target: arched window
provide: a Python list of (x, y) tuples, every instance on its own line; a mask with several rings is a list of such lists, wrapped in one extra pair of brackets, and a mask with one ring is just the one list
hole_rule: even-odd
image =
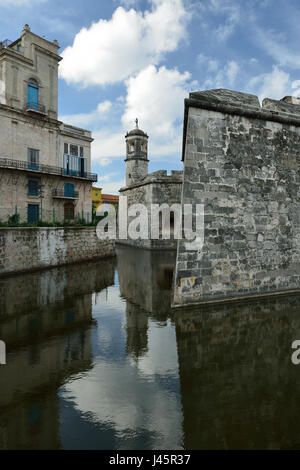
[(35, 79), (31, 78), (28, 82), (27, 91), (27, 100), (28, 106), (32, 109), (38, 110), (39, 94), (39, 89), (37, 81)]

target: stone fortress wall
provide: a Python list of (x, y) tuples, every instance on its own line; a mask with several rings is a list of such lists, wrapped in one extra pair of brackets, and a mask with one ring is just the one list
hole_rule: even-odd
[(34, 228), (23, 227), (21, 228), (0, 228), (0, 276), (13, 273), (29, 271), (90, 260), (109, 257), (115, 255), (115, 244), (114, 240), (103, 240), (98, 238), (95, 227), (75, 227), (53, 228), (42, 227)]
[(257, 96), (221, 89), (192, 93), (185, 101), (183, 148), (184, 170), (182, 204), (194, 203), (204, 204), (204, 215), (205, 235), (203, 248), (189, 250), (184, 239), (178, 242), (177, 260), (174, 284), (174, 306), (231, 299), (256, 295), (267, 295), (300, 289), (300, 104), (295, 98), (287, 97), (280, 101), (265, 99), (261, 107)]

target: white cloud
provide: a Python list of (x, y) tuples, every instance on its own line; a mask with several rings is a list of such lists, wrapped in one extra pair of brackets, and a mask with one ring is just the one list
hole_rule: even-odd
[(201, 66), (207, 75), (202, 88), (231, 88), (235, 85), (238, 75), (240, 71), (240, 66), (236, 61), (232, 60), (227, 62), (222, 68), (218, 68), (218, 64), (216, 64), (216, 68), (212, 68), (211, 65), (212, 59), (203, 55), (201, 58)]
[(109, 100), (105, 100), (105, 101), (98, 104), (97, 109), (99, 113), (105, 113), (110, 110), (112, 104)]
[(119, 2), (118, 3), (122, 5), (127, 8), (136, 7), (140, 4), (140, 0), (114, 0)]
[(266, 97), (274, 99), (280, 99), (286, 95), (291, 94), (292, 83), (291, 83), (289, 74), (282, 70), (278, 66), (274, 66), (271, 72), (259, 75), (252, 78), (248, 83), (248, 87), (252, 93), (256, 93), (261, 101)]
[(205, 71), (210, 72), (215, 72), (218, 70), (219, 66), (219, 61), (206, 56), (207, 55), (200, 53), (197, 57), (197, 62), (200, 67), (205, 67)]
[(83, 113), (68, 115), (64, 115), (59, 117), (60, 120), (68, 124), (75, 126), (84, 128), (91, 124), (107, 117), (107, 113), (110, 111), (112, 104), (108, 99), (98, 104), (97, 109), (92, 111), (89, 113)]
[(106, 174), (102, 176), (101, 177), (101, 181), (107, 183), (107, 182), (111, 182), (111, 179), (119, 173), (113, 172)]
[(64, 59), (60, 66), (60, 74), (67, 82), (80, 83), (86, 86), (90, 84), (104, 84), (118, 82), (123, 80), (150, 64), (158, 64), (167, 52), (174, 51), (186, 34), (185, 27), (190, 14), (184, 9), (183, 0), (151, 0), (152, 11), (138, 12), (131, 8), (128, 12), (122, 7), (117, 8), (110, 20), (100, 19), (97, 23), (93, 23), (90, 28), (83, 28), (76, 36), (72, 46), (67, 47), (62, 53)]
[(221, 16), (223, 21), (217, 26), (212, 33), (215, 38), (221, 42), (225, 42), (228, 38), (234, 31), (240, 22), (241, 17), (240, 10), (240, 6), (235, 2), (231, 0), (211, 0), (206, 4), (204, 4), (204, 9), (208, 9), (211, 13), (219, 17)]
[[(127, 93), (124, 112), (122, 118), (122, 128), (114, 132), (108, 127), (93, 131), (92, 160), (103, 166), (110, 164), (115, 159), (125, 158), (125, 134), (134, 127), (134, 118), (139, 117), (139, 125), (149, 136), (149, 155), (150, 159), (180, 154), (181, 148), (184, 101), (195, 82), (190, 82), (190, 76), (189, 72), (181, 73), (175, 69), (167, 69), (163, 67), (158, 69), (154, 66), (149, 66), (133, 77), (126, 81)], [(96, 116), (92, 113), (87, 115), (61, 116), (65, 120), (73, 124), (82, 125), (93, 121)], [(100, 108), (112, 107), (107, 105)]]
[(225, 73), (228, 79), (229, 84), (232, 85), (234, 84), (238, 74), (239, 70), (239, 66), (236, 62), (232, 60), (227, 65), (227, 69), (226, 67)]
[[(299, 68), (300, 64), (300, 55), (297, 49), (295, 51), (291, 50), (293, 45), (289, 43), (288, 46), (284, 45), (284, 38), (277, 31), (267, 30), (262, 29), (255, 25), (254, 30), (253, 36), (258, 43), (260, 47), (266, 51), (276, 62), (279, 66), (287, 66), (291, 68)], [(299, 42), (295, 41), (295, 45)]]
[(119, 158), (123, 155), (125, 159), (125, 134), (121, 132), (112, 132), (108, 127), (107, 129), (103, 129), (93, 132), (94, 141), (92, 144), (92, 160), (98, 162), (104, 166), (114, 158)]
[(176, 121), (180, 119), (180, 125), (182, 124), (184, 104), (184, 98), (186, 98), (190, 89), (190, 74), (187, 72), (181, 73), (175, 69), (169, 69), (162, 67), (158, 69), (155, 66), (151, 65), (141, 71), (134, 77), (129, 78), (126, 82), (127, 92), (125, 111), (122, 120), (124, 129), (132, 129), (134, 120), (138, 116), (141, 127), (153, 138), (167, 140), (169, 144), (173, 139), (177, 137), (178, 126)]
[(118, 194), (120, 189), (120, 188), (125, 187), (125, 179), (118, 181), (110, 182), (102, 184), (103, 178), (100, 174), (99, 178), (102, 189), (102, 193), (107, 194)]

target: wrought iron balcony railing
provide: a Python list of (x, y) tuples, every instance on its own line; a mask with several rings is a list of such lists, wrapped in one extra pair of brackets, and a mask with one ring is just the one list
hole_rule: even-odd
[(86, 172), (83, 174), (79, 171), (70, 170), (70, 171), (64, 168), (58, 167), (37, 163), (22, 161), (6, 158), (0, 157), (0, 168), (14, 169), (18, 170), (22, 170), (39, 173), (58, 175), (70, 177), (75, 178), (80, 178), (96, 182), (98, 178), (97, 175), (98, 174)]
[(28, 102), (26, 106), (26, 110), (29, 111), (33, 111), (38, 112), (42, 114), (46, 114), (46, 110), (45, 106), (39, 103), (33, 102)]
[(78, 199), (79, 197), (79, 192), (77, 191), (71, 191), (73, 192), (57, 189), (53, 189), (52, 196), (55, 198), (61, 198), (74, 199)]

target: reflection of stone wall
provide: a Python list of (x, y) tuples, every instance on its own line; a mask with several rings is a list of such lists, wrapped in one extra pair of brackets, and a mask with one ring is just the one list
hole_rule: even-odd
[(27, 312), (47, 310), (49, 305), (59, 303), (87, 293), (98, 292), (104, 288), (114, 283), (114, 270), (115, 260), (112, 258), (76, 264), (41, 271), (37, 272), (24, 274), (12, 277), (4, 277), (0, 278), (0, 320), (2, 324), (3, 315), (9, 316)]
[(154, 251), (143, 249), (139, 249), (117, 245), (116, 249), (120, 288), (121, 295), (128, 301), (137, 305), (156, 316), (169, 313), (171, 300), (171, 288), (173, 271), (175, 263), (175, 252), (171, 251)]
[(114, 240), (102, 240), (98, 239), (95, 227), (66, 227), (64, 228), (0, 228), (0, 275), (15, 272), (19, 272), (42, 268), (55, 266), (106, 257), (114, 255)]
[(258, 303), (229, 305), (176, 313), (176, 328), (182, 401), (184, 418), (185, 449), (238, 448), (300, 448), (298, 425), (300, 418), (299, 396), (300, 390), (300, 368), (291, 363), (291, 345), (294, 339), (300, 339), (300, 297), (287, 297)]
[(55, 450), (60, 448), (59, 427), (59, 405), (56, 390), (46, 394), (42, 392), (32, 395), (25, 400), (19, 403), (14, 403), (14, 406), (7, 409), (1, 413), (0, 432), (0, 450), (15, 449), (21, 450), (25, 449), (44, 450), (46, 449)]
[[(6, 412), (17, 403), (21, 404), (27, 395), (49, 394), (49, 390), (56, 389), (72, 374), (89, 369), (92, 363), (91, 337), (92, 311), (92, 293), (98, 292), (114, 283), (114, 259), (83, 263), (25, 275), (1, 279), (0, 284), (1, 293), (4, 298), (1, 305), (0, 326), (0, 338), (5, 341), (7, 348), (7, 364), (0, 367), (0, 414)], [(9, 433), (9, 424), (4, 433)], [(43, 427), (51, 425), (45, 422)], [(0, 437), (4, 431), (0, 429)], [(26, 442), (25, 434), (22, 442)]]
[(299, 249), (300, 229), (300, 199), (299, 186), (300, 154), (300, 107), (283, 101), (264, 100), (262, 108), (256, 96), (225, 90), (212, 90), (203, 92), (192, 93), (186, 102), (184, 132), (184, 174), (182, 204), (197, 203), (204, 205), (205, 219), (205, 236), (203, 248), (187, 250), (184, 241), (179, 241), (174, 300), (175, 305), (180, 305), (255, 294), (263, 294), (300, 288), (300, 253)]

